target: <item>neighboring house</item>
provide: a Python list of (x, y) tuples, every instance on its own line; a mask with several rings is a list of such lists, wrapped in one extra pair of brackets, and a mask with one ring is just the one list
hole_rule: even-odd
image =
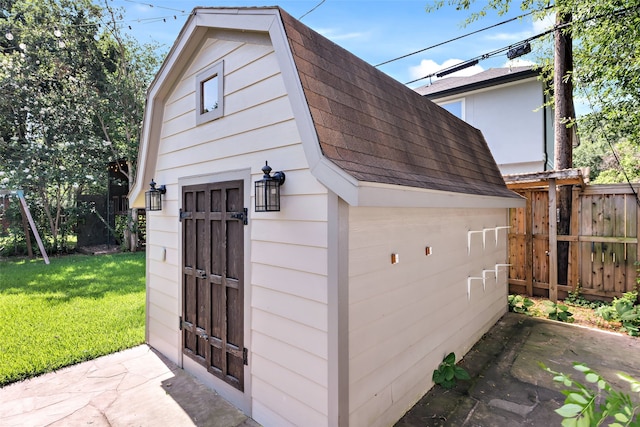
[[(506, 264), (508, 208), (524, 204), (524, 200), (507, 189), (481, 133), (315, 32), (276, 7), (262, 8), (197, 8), (191, 14), (148, 92), (136, 181), (129, 198), (132, 206), (143, 207), (150, 180), (166, 186), (162, 210), (147, 213), (147, 342), (265, 426), (387, 426), (396, 422), (432, 385), (431, 374), (451, 350), (461, 357), (507, 311)], [(276, 171), (285, 171), (280, 212), (255, 211), (254, 183), (262, 179), (265, 160)]]
[(493, 68), (468, 77), (449, 77), (438, 80), (429, 86), (419, 87), (416, 91), (482, 131), (502, 174), (538, 172), (553, 169), (554, 150), (553, 137), (553, 108), (542, 106), (546, 103), (543, 82), (538, 79), (539, 72), (529, 67), (513, 67), (511, 68)]

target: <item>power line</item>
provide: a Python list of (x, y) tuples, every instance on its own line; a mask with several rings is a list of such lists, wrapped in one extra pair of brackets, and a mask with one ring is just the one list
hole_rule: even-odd
[(308, 11), (298, 18), (298, 20), (302, 20), (304, 17), (308, 15), (314, 11), (326, 1), (327, 0), (321, 0), (318, 4)]
[(516, 46), (520, 46), (549, 34), (556, 30), (552, 29), (510, 45), (495, 50), (476, 57), (437, 71), (405, 83), (405, 85), (411, 84), (440, 74), (450, 74), (451, 70), (456, 69), (461, 69), (477, 64), (479, 61), (484, 60), (503, 52), (507, 51)]
[(146, 3), (138, 1), (132, 0), (125, 0), (126, 2), (138, 4), (148, 6), (152, 8), (156, 8), (174, 11), (176, 12), (185, 13), (185, 10), (178, 9), (161, 6), (155, 5), (150, 3)]
[(640, 6), (634, 6), (617, 10), (610, 13), (605, 13), (575, 21), (570, 22), (560, 25), (556, 25), (552, 28), (548, 30), (513, 44), (495, 50), (451, 66), (432, 73), (420, 78), (415, 79), (404, 84), (406, 85), (411, 84), (424, 79), (430, 78), (439, 74), (450, 74), (452, 69), (462, 69), (477, 64), (478, 61), (484, 60), (503, 52), (515, 47), (518, 47), (554, 32), (557, 30), (566, 28), (578, 22), (587, 22), (605, 17), (615, 17), (623, 15), (634, 10), (640, 9)]
[(398, 60), (403, 59), (416, 54), (421, 53), (426, 51), (461, 39), (508, 23), (522, 18), (530, 15), (534, 13), (549, 9), (554, 6), (547, 6), (546, 8), (532, 11), (504, 21), (477, 30), (442, 42), (440, 42), (422, 49), (403, 55), (399, 57), (388, 60), (378, 64), (374, 65), (374, 67), (378, 67)]

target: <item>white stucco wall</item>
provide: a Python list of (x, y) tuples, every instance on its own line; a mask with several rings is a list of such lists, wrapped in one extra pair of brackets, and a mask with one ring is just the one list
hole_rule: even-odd
[[(482, 131), (494, 157), (503, 174), (544, 171), (545, 154), (543, 98), (542, 83), (533, 78), (501, 86), (496, 86), (464, 94), (434, 99), (437, 104), (444, 104), (463, 99), (464, 109), (463, 120)], [(554, 153), (548, 153), (552, 158)]]
[[(155, 176), (156, 183), (167, 185), (162, 212), (150, 212), (147, 219), (148, 235), (147, 249), (148, 343), (213, 387), (264, 426), (305, 425), (310, 426), (328, 425), (327, 356), (327, 190), (311, 175), (275, 53), (267, 36), (238, 33), (233, 37), (216, 38), (213, 32), (201, 46), (167, 95), (164, 105)], [(249, 363), (245, 376), (245, 393), (240, 395), (181, 354), (181, 336), (178, 319), (181, 314), (181, 224), (178, 220), (181, 186), (239, 177), (245, 179), (246, 205), (249, 209), (249, 225), (245, 226), (245, 345), (249, 351)], [(224, 59), (224, 117), (196, 127), (195, 74)], [(253, 182), (262, 177), (261, 168), (266, 160), (276, 170), (285, 170), (287, 178), (282, 190), (282, 211), (274, 213), (253, 213)]]
[[(470, 251), (468, 252), (468, 233), (507, 224), (507, 211), (503, 209), (422, 209), (349, 208), (349, 317), (349, 426), (388, 426), (398, 420), (433, 385), (430, 377), (446, 354), (453, 351), (460, 359), (471, 347), (507, 310), (506, 271), (501, 267), (497, 281), (493, 273), (486, 273), (485, 290), (481, 280), (472, 279), (470, 298), (467, 294), (468, 277), (482, 277), (483, 270), (494, 270), (496, 264), (505, 263), (507, 258), (506, 230), (499, 230), (497, 245), (494, 231), (486, 230), (484, 248), (482, 233), (472, 233)], [(391, 264), (391, 253), (399, 253), (399, 264)], [(432, 248), (432, 255), (425, 256), (426, 246)]]

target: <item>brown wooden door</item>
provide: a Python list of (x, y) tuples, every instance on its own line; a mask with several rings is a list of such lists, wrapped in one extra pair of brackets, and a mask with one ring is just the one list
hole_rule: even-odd
[(244, 279), (244, 224), (247, 216), (243, 204), (243, 181), (226, 182), (183, 187), (181, 220), (183, 233), (182, 336), (184, 354), (203, 365), (209, 372), (242, 391), (244, 387), (244, 366), (246, 362), (246, 350), (244, 346)]

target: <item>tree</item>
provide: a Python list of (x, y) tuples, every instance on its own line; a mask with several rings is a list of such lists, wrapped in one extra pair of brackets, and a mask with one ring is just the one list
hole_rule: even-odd
[[(157, 61), (153, 48), (142, 48), (135, 43), (120, 37), (114, 24), (103, 26), (104, 10), (88, 0), (47, 0), (39, 2), (18, 0), (1, 3), (2, 33), (7, 35), (1, 42), (0, 99), (0, 187), (23, 188), (44, 218), (55, 246), (60, 234), (65, 234), (73, 223), (72, 211), (77, 196), (87, 191), (104, 191), (107, 183), (107, 163), (111, 160), (136, 159), (140, 124), (144, 105), (144, 93)], [(106, 16), (109, 22), (114, 15), (110, 12)]]

